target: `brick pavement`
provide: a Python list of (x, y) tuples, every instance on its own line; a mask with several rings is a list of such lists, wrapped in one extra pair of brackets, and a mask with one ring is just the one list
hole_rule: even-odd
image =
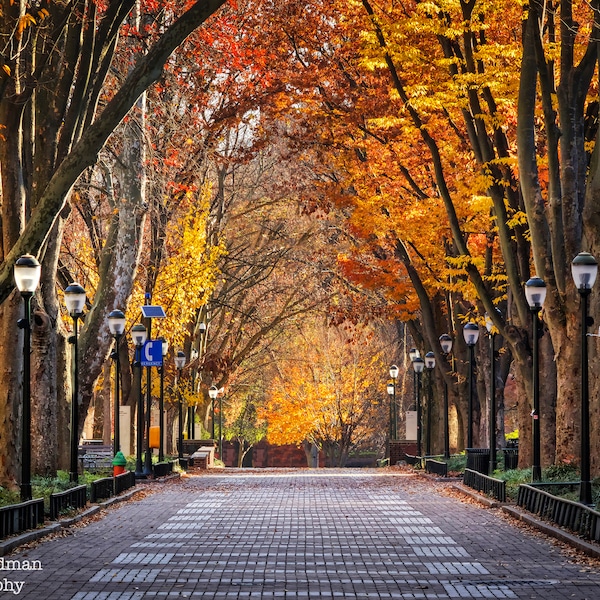
[(492, 598), (597, 600), (600, 596), (600, 571), (571, 562), (556, 546), (500, 517), (499, 513), (438, 493), (436, 486), (413, 476), (379, 470), (313, 471), (301, 470), (201, 475), (165, 485), (160, 491), (110, 510), (105, 517), (82, 528), (73, 528), (68, 534), (3, 558), (27, 566), (41, 564), (41, 570), (0, 570), (0, 597), (15, 596), (37, 600), (128, 600), (186, 598), (211, 599), (290, 598), (417, 599)]

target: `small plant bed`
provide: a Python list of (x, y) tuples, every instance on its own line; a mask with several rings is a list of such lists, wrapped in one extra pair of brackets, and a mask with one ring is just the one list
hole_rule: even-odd
[[(560, 464), (551, 466), (542, 470), (542, 480), (533, 484), (553, 495), (575, 501), (579, 501), (579, 469), (572, 465)], [(493, 476), (506, 482), (506, 489), (507, 501), (516, 501), (520, 484), (532, 484), (532, 471), (530, 467), (524, 469), (514, 469), (506, 471), (499, 470), (495, 471)], [(597, 505), (600, 501), (600, 480), (594, 480), (592, 484), (593, 499)]]
[(450, 458), (446, 459), (448, 472), (448, 477), (459, 477), (463, 474), (466, 467), (467, 458), (466, 453), (463, 453), (450, 456)]

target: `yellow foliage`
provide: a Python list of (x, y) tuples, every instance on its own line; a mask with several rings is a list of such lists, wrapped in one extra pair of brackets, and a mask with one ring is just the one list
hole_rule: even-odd
[(219, 279), (218, 261), (225, 251), (224, 245), (212, 246), (206, 240), (206, 223), (208, 215), (209, 189), (204, 189), (196, 203), (191, 202), (188, 212), (180, 219), (171, 223), (167, 230), (167, 245), (168, 253), (160, 270), (153, 296), (153, 302), (163, 306), (168, 318), (157, 322), (158, 334), (170, 340), (174, 346), (182, 347), (186, 333), (185, 325), (194, 320), (194, 314), (207, 302)]
[(267, 400), (258, 414), (268, 422), (268, 441), (277, 444), (299, 444), (305, 440), (321, 445), (324, 440), (340, 440), (350, 430), (354, 436), (369, 426), (367, 417), (372, 407), (371, 398), (375, 383), (385, 369), (381, 352), (372, 347), (372, 340), (366, 331), (352, 332), (341, 329), (343, 328), (307, 331), (292, 342), (294, 355), (278, 365), (279, 376), (271, 386)]

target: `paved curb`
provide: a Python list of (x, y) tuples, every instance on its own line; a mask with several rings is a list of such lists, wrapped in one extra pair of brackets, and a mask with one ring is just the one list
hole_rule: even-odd
[(600, 558), (600, 546), (584, 540), (562, 529), (558, 528), (538, 519), (529, 513), (515, 506), (507, 505), (502, 505), (502, 511), (514, 518), (523, 522), (530, 526), (535, 528), (547, 535), (566, 543), (585, 553), (586, 554), (595, 558)]
[(600, 546), (585, 540), (560, 528), (540, 519), (528, 512), (514, 505), (504, 504), (481, 495), (475, 491), (463, 486), (453, 485), (453, 489), (479, 502), (489, 508), (500, 508), (503, 512), (511, 517), (524, 523), (551, 537), (560, 541), (566, 543), (589, 556), (596, 558), (600, 558)]
[(17, 536), (4, 540), (0, 544), (0, 556), (5, 556), (20, 546), (42, 538), (57, 532), (64, 528), (68, 528), (88, 517), (98, 513), (100, 510), (109, 506), (129, 499), (139, 492), (143, 488), (138, 488), (129, 491), (119, 496), (113, 497), (101, 503), (95, 505), (70, 518), (65, 518), (38, 529), (27, 531)]
[(496, 500), (483, 496), (476, 491), (459, 484), (455, 484), (451, 486), (454, 490), (459, 492), (479, 502), (489, 508), (498, 508), (503, 506), (503, 504)]

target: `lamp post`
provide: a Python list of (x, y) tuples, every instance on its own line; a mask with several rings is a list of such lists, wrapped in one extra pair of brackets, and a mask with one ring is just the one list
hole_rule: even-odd
[(412, 362), (413, 368), (416, 378), (416, 396), (417, 418), (417, 454), (420, 458), (422, 455), (422, 413), (420, 392), (421, 382), (421, 376), (426, 362), (418, 355)]
[(22, 501), (32, 500), (31, 475), (31, 394), (30, 381), (31, 321), (31, 300), (39, 284), (41, 272), (41, 266), (34, 256), (27, 254), (22, 256), (15, 262), (14, 271), (14, 277), (16, 285), (24, 301), (24, 318), (19, 320), (17, 324), (19, 328), (24, 329), (23, 356), (22, 412), (21, 435), (22, 446), (21, 451), (21, 474), (20, 493)]
[(490, 348), (490, 381), (489, 386), (490, 390), (489, 419), (490, 459), (488, 472), (490, 476), (493, 475), (497, 465), (496, 440), (496, 403), (495, 356), (494, 325), (490, 316), (486, 312), (485, 317), (485, 323), (489, 338)]
[(218, 388), (213, 384), (208, 391), (209, 396), (211, 400), (212, 420), (211, 429), (212, 435), (212, 439), (214, 442), (215, 436), (215, 401), (218, 395)]
[(136, 434), (136, 464), (135, 477), (142, 479), (145, 475), (143, 471), (142, 457), (143, 443), (144, 421), (144, 415), (142, 391), (142, 377), (141, 354), (142, 348), (147, 338), (147, 331), (145, 326), (141, 324), (137, 324), (132, 327), (131, 335), (136, 348), (134, 362), (134, 366), (137, 371), (137, 397)]
[(71, 433), (70, 482), (78, 482), (78, 430), (79, 426), (78, 419), (79, 388), (78, 367), (78, 321), (83, 315), (83, 310), (85, 303), (86, 293), (83, 287), (77, 283), (72, 283), (65, 289), (64, 294), (65, 302), (67, 309), (73, 320), (74, 326), (73, 335), (68, 341), (73, 344), (73, 355), (72, 353), (73, 368), (72, 401), (71, 406)]
[(473, 381), (474, 359), (474, 348), (479, 336), (479, 327), (474, 322), (469, 322), (464, 326), (463, 331), (464, 338), (469, 350), (469, 369), (468, 408), (467, 439), (467, 448), (472, 448), (473, 440), (473, 425), (472, 421), (473, 413), (473, 406), (474, 386)]
[(428, 371), (428, 390), (426, 410), (426, 455), (431, 455), (431, 412), (433, 401), (433, 384), (432, 377), (436, 362), (434, 353), (431, 351), (426, 353), (425, 358), (425, 366)]
[(587, 339), (588, 317), (588, 298), (597, 276), (598, 270), (598, 263), (592, 255), (586, 252), (581, 252), (573, 260), (571, 266), (573, 279), (581, 298), (581, 426), (581, 467), (580, 502), (587, 505), (592, 505), (592, 496), (590, 470), (590, 443), (589, 420), (589, 391), (588, 368), (588, 344)]
[(158, 461), (161, 462), (164, 460), (164, 380), (165, 358), (168, 352), (169, 342), (163, 338), (161, 338), (162, 349), (162, 363), (160, 367), (160, 384), (159, 407), (159, 450)]
[(388, 431), (387, 454), (387, 458), (391, 458), (391, 446), (393, 422), (392, 415), (392, 404), (395, 394), (395, 387), (394, 383), (387, 383), (387, 391), (389, 399), (389, 424)]
[(546, 284), (540, 277), (532, 277), (525, 284), (525, 295), (531, 311), (533, 324), (532, 333), (532, 360), (533, 364), (532, 375), (533, 398), (532, 423), (532, 480), (535, 482), (541, 480), (541, 438), (540, 434), (539, 383), (539, 313), (542, 308), (546, 295)]
[[(189, 403), (188, 408), (188, 440), (195, 439), (195, 406)], [(195, 396), (196, 390), (195, 376), (197, 369), (195, 366), (192, 370), (191, 379), (191, 383), (192, 391)], [(190, 354), (190, 362), (193, 363), (199, 358), (199, 353), (196, 348), (192, 348)]]
[[(443, 417), (444, 423), (444, 458), (450, 458), (449, 439), (449, 411), (448, 390), (448, 386), (444, 375), (444, 397), (443, 401), (444, 405), (443, 409), (444, 413)], [(452, 338), (447, 334), (442, 334), (439, 339), (440, 345), (444, 354), (447, 358), (451, 351), (453, 342)]]
[(396, 384), (399, 373), (399, 368), (395, 364), (390, 367), (389, 372), (390, 376), (393, 381), (393, 398), (391, 398), (390, 409), (390, 441), (398, 440), (398, 420), (396, 396)]
[(218, 389), (214, 385), (209, 388), (209, 396), (211, 400), (211, 439), (215, 441), (215, 401), (217, 397), (218, 393)]
[(120, 340), (125, 330), (126, 320), (124, 313), (119, 310), (113, 310), (107, 317), (110, 332), (115, 340), (115, 347), (111, 355), (115, 361), (115, 380), (114, 405), (113, 415), (114, 423), (113, 454), (115, 455), (120, 449), (120, 357), (119, 346)]
[(178, 458), (183, 458), (183, 401), (180, 387), (181, 375), (182, 370), (185, 365), (186, 360), (184, 352), (178, 351), (175, 357), (175, 364), (177, 371), (178, 409)]
[(223, 394), (220, 394), (219, 397), (219, 460), (223, 461), (222, 453), (223, 449), (223, 437), (222, 433), (223, 423)]

